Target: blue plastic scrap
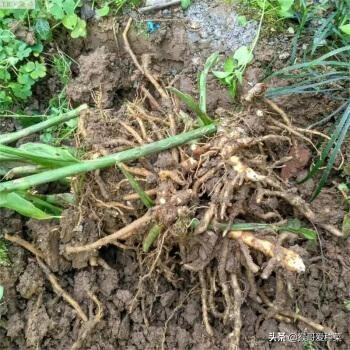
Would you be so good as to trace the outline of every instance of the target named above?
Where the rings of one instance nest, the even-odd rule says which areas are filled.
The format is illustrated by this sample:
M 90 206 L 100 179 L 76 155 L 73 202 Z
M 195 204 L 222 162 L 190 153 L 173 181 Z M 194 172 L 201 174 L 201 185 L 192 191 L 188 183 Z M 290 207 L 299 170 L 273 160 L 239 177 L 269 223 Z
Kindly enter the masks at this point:
M 152 21 L 148 21 L 146 22 L 147 28 L 147 32 L 149 33 L 153 33 L 157 31 L 160 27 L 160 24 L 159 23 L 155 23 Z

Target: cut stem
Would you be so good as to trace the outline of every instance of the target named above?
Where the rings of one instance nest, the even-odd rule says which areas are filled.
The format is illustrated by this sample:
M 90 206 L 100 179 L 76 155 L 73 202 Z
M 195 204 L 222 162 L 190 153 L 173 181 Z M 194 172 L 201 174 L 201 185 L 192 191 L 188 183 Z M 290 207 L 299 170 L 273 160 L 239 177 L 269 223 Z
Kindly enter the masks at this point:
M 14 142 L 22 138 L 40 131 L 56 125 L 74 118 L 77 117 L 80 112 L 88 108 L 87 104 L 83 104 L 75 109 L 63 114 L 59 115 L 55 117 L 51 117 L 44 121 L 23 129 L 18 131 L 6 134 L 0 136 L 0 144 L 6 144 Z
M 217 129 L 215 124 L 204 126 L 191 131 L 174 136 L 155 142 L 131 149 L 92 160 L 84 161 L 80 163 L 67 166 L 56 169 L 50 170 L 37 174 L 18 179 L 0 183 L 0 192 L 8 192 L 20 190 L 25 190 L 31 187 L 46 183 L 49 183 L 63 178 L 72 176 L 90 171 L 104 168 L 112 166 L 117 163 L 129 161 L 141 158 L 156 153 L 176 147 L 203 136 L 215 133 Z

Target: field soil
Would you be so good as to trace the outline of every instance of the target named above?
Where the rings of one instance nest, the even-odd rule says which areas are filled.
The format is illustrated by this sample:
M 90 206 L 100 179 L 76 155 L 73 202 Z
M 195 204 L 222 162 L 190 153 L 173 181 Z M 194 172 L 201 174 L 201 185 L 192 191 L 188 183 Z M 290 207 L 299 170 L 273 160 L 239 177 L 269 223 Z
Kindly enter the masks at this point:
M 151 225 L 140 226 L 129 239 L 111 242 L 98 249 L 69 254 L 66 249 L 92 243 L 143 217 L 147 211 L 117 167 L 98 171 L 74 179 L 73 188 L 79 204 L 65 210 L 61 220 L 46 221 L 26 220 L 5 210 L 0 211 L 1 234 L 15 234 L 33 244 L 41 253 L 42 259 L 59 284 L 80 306 L 88 320 L 84 321 L 60 293 L 55 293 L 47 274 L 33 254 L 16 245 L 9 244 L 10 265 L 0 267 L 0 284 L 6 288 L 4 298 L 0 303 L 0 350 L 43 350 L 74 349 L 105 350 L 177 349 L 218 350 L 229 348 L 231 332 L 235 329 L 237 310 L 226 300 L 225 286 L 233 293 L 232 278 L 236 278 L 239 285 L 241 331 L 239 349 L 350 349 L 349 312 L 344 307 L 344 301 L 350 298 L 350 240 L 337 237 L 326 229 L 329 225 L 339 228 L 348 209 L 336 187 L 339 180 L 335 175 L 310 208 L 316 216 L 311 224 L 299 207 L 271 193 L 260 203 L 257 198 L 260 188 L 242 178 L 231 195 L 216 190 L 218 183 L 235 181 L 236 172 L 219 167 L 226 146 L 230 144 L 231 160 L 238 154 L 239 160 L 266 175 L 268 184 L 279 181 L 284 191 L 308 200 L 317 182 L 317 178 L 300 185 L 296 184 L 306 173 L 315 152 L 311 144 L 304 140 L 291 137 L 287 130 L 274 129 L 263 116 L 273 112 L 262 100 L 250 103 L 239 97 L 234 101 L 225 88 L 209 74 L 207 88 L 207 113 L 220 121 L 219 135 L 202 140 L 199 151 L 188 145 L 127 164 L 131 171 L 158 206 L 153 217 L 165 229 L 147 253 L 142 253 L 142 242 Z M 186 13 L 174 8 L 141 17 L 132 12 L 134 23 L 127 34 L 131 49 L 135 56 L 160 84 L 160 90 L 150 83 L 136 66 L 125 46 L 123 35 L 129 16 L 91 21 L 87 39 L 64 43 L 66 52 L 78 63 L 73 68 L 74 77 L 68 88 L 68 95 L 73 106 L 88 102 L 90 108 L 80 116 L 76 143 L 86 151 L 85 158 L 91 158 L 112 153 L 192 128 L 195 120 L 179 100 L 164 101 L 158 92 L 171 85 L 198 98 L 197 78 L 209 54 L 218 49 L 223 56 L 254 39 L 258 24 L 252 20 L 245 28 L 239 26 L 230 6 L 217 1 L 197 2 Z M 255 264 L 262 268 L 254 274 L 250 270 L 241 245 L 236 241 L 224 239 L 214 227 L 193 237 L 187 233 L 192 217 L 204 218 L 211 204 L 218 212 L 218 217 L 237 222 L 272 222 L 297 218 L 305 226 L 315 229 L 319 235 L 315 243 L 296 235 L 286 236 L 283 245 L 298 253 L 303 259 L 306 269 L 303 273 L 290 272 L 275 263 L 269 273 L 268 261 L 262 253 L 250 252 Z M 253 65 L 248 68 L 240 93 L 242 97 L 264 77 L 267 68 L 277 69 L 285 65 L 291 39 L 284 33 L 262 37 L 257 46 Z M 306 97 L 286 97 L 274 101 L 285 111 L 294 127 L 304 128 L 323 117 L 337 105 L 332 99 L 315 95 Z M 331 333 L 338 333 L 340 339 L 309 343 L 305 341 L 287 342 L 268 341 L 272 334 Z M 242 150 L 234 143 L 236 139 L 263 137 L 272 133 L 282 138 L 259 142 Z M 208 293 L 208 321 L 213 334 L 209 335 L 203 320 L 203 290 Z M 183 165 L 183 155 L 191 155 L 197 162 L 197 173 Z M 280 309 L 312 320 L 316 327 L 300 318 L 289 317 L 271 307 L 272 303 Z M 167 119 L 173 108 L 183 109 L 182 120 Z M 153 33 L 147 33 L 146 20 L 161 24 Z M 196 181 L 215 168 L 219 169 L 198 187 Z M 1 132 L 14 130 L 16 126 L 5 121 L 0 124 Z M 277 233 L 262 231 L 261 237 L 277 241 Z M 224 24 L 231 26 L 233 32 L 224 32 Z M 282 168 L 277 161 L 286 158 Z M 326 328 L 317 330 L 317 324 Z

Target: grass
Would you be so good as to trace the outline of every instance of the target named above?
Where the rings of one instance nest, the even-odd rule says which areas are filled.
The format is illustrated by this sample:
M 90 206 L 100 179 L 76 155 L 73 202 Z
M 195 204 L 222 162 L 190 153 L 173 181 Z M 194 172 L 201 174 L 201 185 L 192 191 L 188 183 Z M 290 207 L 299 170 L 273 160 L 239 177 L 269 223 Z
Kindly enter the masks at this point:
M 344 24 L 350 21 L 348 14 L 349 6 L 344 2 L 339 2 L 339 6 L 327 3 L 309 4 L 304 6 L 297 33 L 294 39 L 291 55 L 291 60 L 293 64 L 271 74 L 267 79 L 277 78 L 288 80 L 288 85 L 280 87 L 268 89 L 266 96 L 270 98 L 289 95 L 292 99 L 294 94 L 322 94 L 339 101 L 339 107 L 323 120 L 314 122 L 310 127 L 314 127 L 335 118 L 337 119 L 330 133 L 330 139 L 321 152 L 320 156 L 314 163 L 308 175 L 304 181 L 316 175 L 324 167 L 320 180 L 310 200 L 315 199 L 325 185 L 340 151 L 350 127 L 350 89 L 345 87 L 350 87 L 350 36 L 342 31 Z M 307 39 L 309 43 L 304 50 L 302 62 L 296 63 L 296 57 L 298 41 L 303 39 L 304 34 L 312 37 Z M 320 12 L 323 16 L 319 19 Z

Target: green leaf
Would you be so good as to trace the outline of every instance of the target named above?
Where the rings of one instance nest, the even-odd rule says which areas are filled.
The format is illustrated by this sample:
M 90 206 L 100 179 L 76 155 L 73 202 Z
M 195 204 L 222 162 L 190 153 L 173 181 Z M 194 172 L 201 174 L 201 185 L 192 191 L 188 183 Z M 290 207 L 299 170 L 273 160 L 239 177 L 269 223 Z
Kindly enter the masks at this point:
M 282 231 L 287 231 L 299 234 L 305 238 L 309 240 L 315 240 L 317 236 L 316 232 L 310 229 L 305 228 L 301 227 L 301 223 L 297 220 L 290 220 L 287 225 L 279 226 L 273 224 L 257 223 L 244 223 L 232 224 L 229 229 L 235 231 L 254 231 L 263 230 L 268 228 L 277 231 L 277 232 Z M 219 228 L 223 230 L 227 230 L 227 224 L 219 224 Z M 199 223 L 196 218 L 196 221 L 193 221 L 191 224 L 192 227 L 196 227 Z
M 323 173 L 319 182 L 310 200 L 314 200 L 318 195 L 321 191 L 327 180 L 335 162 L 350 127 L 350 103 L 349 103 L 343 115 L 340 123 L 338 124 L 336 132 L 336 137 L 334 141 L 333 136 L 330 141 L 333 141 L 330 147 L 334 146 L 330 153 L 326 168 Z M 343 120 L 345 120 L 344 124 L 340 129 L 339 126 Z M 325 149 L 327 150 L 328 143 Z
M 62 5 L 62 7 L 64 11 L 67 15 L 71 14 L 75 14 L 74 13 L 76 6 L 76 1 L 72 0 L 65 0 Z
M 145 238 L 143 242 L 143 252 L 147 253 L 148 252 L 150 248 L 158 237 L 161 232 L 162 228 L 162 226 L 158 224 L 155 224 L 150 230 Z
M 63 17 L 62 24 L 68 29 L 73 30 L 77 25 L 79 17 L 75 14 L 70 14 Z
M 22 65 L 21 69 L 23 68 L 24 71 L 28 73 L 29 73 L 33 71 L 34 71 L 35 67 L 35 62 L 31 61 L 29 62 L 23 66 Z
M 51 30 L 49 22 L 45 19 L 41 18 L 38 18 L 36 22 L 34 27 L 36 32 L 38 36 L 41 40 L 48 40 L 51 36 Z
M 108 5 L 103 6 L 101 9 L 97 9 L 96 12 L 97 16 L 102 17 L 107 16 L 109 13 L 110 9 Z
M 48 10 L 49 12 L 54 18 L 55 19 L 59 21 L 62 20 L 65 15 L 63 8 L 57 4 L 51 4 L 50 6 L 49 4 Z
M 224 79 L 230 76 L 232 76 L 232 73 L 230 72 L 216 71 L 211 72 L 215 75 L 214 76 L 218 78 L 219 79 Z
M 11 78 L 11 77 L 10 73 L 6 70 L 0 70 L 0 80 L 6 81 L 5 82 L 10 80 Z
M 235 68 L 235 64 L 233 58 L 229 58 L 225 61 L 224 66 L 224 71 L 227 72 L 232 73 Z
M 52 204 L 48 202 L 39 195 L 33 195 L 29 193 L 24 193 L 24 198 L 28 200 L 39 209 L 49 214 L 53 215 L 57 217 L 61 216 L 63 209 Z
M 34 70 L 30 73 L 30 77 L 35 80 L 39 80 L 37 79 L 41 78 L 45 77 L 46 73 L 46 68 L 44 64 L 42 63 L 35 62 L 35 66 Z
M 17 79 L 18 83 L 24 85 L 30 86 L 33 85 L 34 81 L 30 76 L 30 74 L 26 73 L 19 73 Z
M 350 23 L 348 24 L 347 24 L 339 26 L 339 29 L 343 32 L 348 35 L 350 35 Z
M 1 284 L 0 286 L 0 302 L 2 300 L 4 293 L 4 288 Z
M 40 43 L 36 43 L 36 44 L 30 47 L 32 52 L 35 54 L 40 54 L 43 50 L 43 45 Z
M 239 70 L 235 70 L 237 71 L 234 71 L 235 76 L 240 84 L 242 84 L 243 80 L 243 72 Z
M 37 143 L 27 143 L 22 145 L 18 148 L 14 148 L 4 145 L 0 145 L 0 159 L 8 159 L 28 161 L 32 163 L 45 166 L 51 168 L 59 167 L 74 164 L 79 163 L 78 159 L 74 157 L 68 149 L 60 147 L 56 147 L 45 144 Z
M 344 235 L 344 237 L 349 237 L 350 235 L 350 214 L 346 214 L 343 219 L 342 228 L 342 232 Z
M 186 105 L 186 106 L 196 114 L 198 118 L 200 123 L 203 125 L 207 125 L 212 123 L 213 121 L 208 117 L 206 113 L 203 113 L 198 103 L 189 95 L 180 91 L 175 88 L 170 88 L 169 90 L 171 91 L 181 99 Z
M 87 32 L 86 31 L 86 23 L 85 21 L 78 18 L 78 19 L 77 23 L 75 27 L 71 33 L 71 36 L 72 38 L 85 37 Z
M 191 4 L 191 0 L 181 0 L 181 6 L 183 10 L 184 8 L 184 10 L 188 8 Z
M 236 51 L 233 56 L 233 57 L 237 62 L 238 66 L 245 66 L 250 63 L 253 59 L 254 57 L 251 51 L 245 46 L 243 46 L 236 50 Z
M 345 310 L 350 312 L 350 299 L 348 299 L 343 301 Z
M 128 172 L 122 163 L 117 164 L 117 165 L 129 182 L 131 186 L 139 196 L 144 205 L 148 208 L 150 208 L 154 206 L 154 202 L 153 201 L 149 196 L 143 189 L 136 179 Z
M 312 241 L 316 240 L 317 236 L 317 233 L 313 230 L 305 228 L 296 228 L 288 226 L 283 226 L 279 228 L 278 231 L 287 231 L 298 234 L 302 235 L 305 238 Z
M 246 18 L 246 16 L 242 15 L 241 15 L 237 17 L 238 23 L 240 26 L 244 27 L 246 26 L 248 22 Z
M 32 95 L 31 88 L 31 87 L 27 85 L 23 85 L 18 83 L 11 83 L 10 82 L 9 87 L 15 96 L 23 100 L 25 100 Z
M 29 217 L 40 220 L 50 219 L 54 216 L 47 214 L 38 208 L 34 206 L 31 202 L 25 199 L 19 194 L 15 192 L 9 193 L 0 193 L 0 207 L 1 207 L 13 210 L 24 216 Z
M 219 53 L 217 52 L 212 53 L 207 59 L 203 70 L 200 74 L 199 79 L 199 93 L 200 95 L 199 106 L 202 113 L 206 114 L 206 93 L 207 95 L 206 86 L 207 76 L 209 72 L 213 65 L 217 63 L 219 57 Z M 204 125 L 208 125 L 205 123 L 212 123 L 213 121 L 208 117 L 209 121 L 205 122 L 202 120 L 204 123 Z

